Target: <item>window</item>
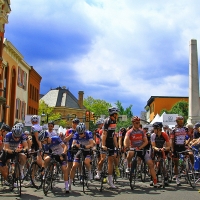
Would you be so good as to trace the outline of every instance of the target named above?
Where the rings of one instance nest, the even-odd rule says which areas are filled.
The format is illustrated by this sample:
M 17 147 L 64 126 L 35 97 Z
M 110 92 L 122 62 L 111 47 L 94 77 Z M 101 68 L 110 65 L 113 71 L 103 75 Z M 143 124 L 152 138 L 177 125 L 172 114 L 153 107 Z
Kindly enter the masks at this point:
M 18 86 L 24 89 L 25 90 L 26 90 L 27 84 L 27 73 L 24 71 L 19 67 L 18 68 Z
M 21 107 L 21 119 L 24 120 L 25 120 L 25 114 L 26 108 L 26 104 L 27 103 L 23 102 L 21 104 L 22 109 Z
M 16 99 L 16 114 L 15 118 L 18 119 L 20 119 L 20 111 L 21 103 L 20 99 Z

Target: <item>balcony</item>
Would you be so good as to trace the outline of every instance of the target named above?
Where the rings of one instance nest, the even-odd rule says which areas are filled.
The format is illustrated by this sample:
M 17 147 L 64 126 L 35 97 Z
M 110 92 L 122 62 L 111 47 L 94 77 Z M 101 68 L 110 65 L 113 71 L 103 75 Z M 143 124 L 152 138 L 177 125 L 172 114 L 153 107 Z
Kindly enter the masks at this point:
M 0 13 L 0 24 L 4 24 L 8 23 L 8 17 L 7 13 L 3 10 L 1 10 Z M 0 0 L 0 1 L 1 1 L 2 0 Z

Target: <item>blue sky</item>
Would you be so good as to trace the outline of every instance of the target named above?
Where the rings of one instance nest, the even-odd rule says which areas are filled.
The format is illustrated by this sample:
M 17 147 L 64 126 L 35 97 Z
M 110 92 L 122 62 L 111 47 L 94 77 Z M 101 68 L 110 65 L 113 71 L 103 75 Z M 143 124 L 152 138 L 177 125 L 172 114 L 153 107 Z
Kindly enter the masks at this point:
M 135 0 L 38 0 L 31 1 L 17 0 L 11 0 L 11 12 L 9 16 L 9 22 L 6 26 L 5 36 L 20 52 L 24 56 L 24 60 L 30 65 L 34 67 L 38 73 L 42 76 L 41 89 L 40 93 L 44 94 L 48 92 L 50 88 L 54 88 L 60 86 L 66 86 L 78 98 L 78 91 L 83 90 L 85 98 L 91 96 L 96 99 L 101 99 L 111 103 L 113 105 L 119 100 L 125 108 L 133 104 L 132 110 L 134 115 L 139 115 L 143 111 L 148 99 L 152 96 L 188 96 L 189 46 L 189 41 L 194 38 L 200 43 L 200 17 L 199 6 L 200 4 L 198 0 L 167 0 L 169 1 L 145 0 L 141 1 Z

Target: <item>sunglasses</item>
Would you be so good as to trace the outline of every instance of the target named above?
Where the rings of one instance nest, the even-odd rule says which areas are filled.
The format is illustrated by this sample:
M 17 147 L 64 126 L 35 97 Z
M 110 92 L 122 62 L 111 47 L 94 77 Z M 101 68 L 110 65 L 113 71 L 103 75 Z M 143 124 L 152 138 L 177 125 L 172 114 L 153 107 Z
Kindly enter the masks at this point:
M 85 134 L 83 133 L 79 133 L 79 135 Z
M 140 122 L 132 122 L 135 124 L 140 124 Z

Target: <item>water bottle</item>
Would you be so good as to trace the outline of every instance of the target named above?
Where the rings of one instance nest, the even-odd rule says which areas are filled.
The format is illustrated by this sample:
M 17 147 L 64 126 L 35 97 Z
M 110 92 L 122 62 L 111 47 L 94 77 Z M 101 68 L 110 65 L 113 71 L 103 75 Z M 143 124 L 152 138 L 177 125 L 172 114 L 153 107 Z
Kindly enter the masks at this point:
M 200 168 L 200 157 L 197 155 L 195 155 L 194 158 L 194 168 L 195 170 L 199 170 Z

